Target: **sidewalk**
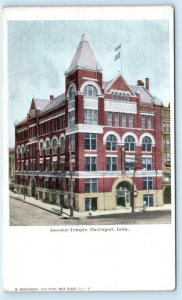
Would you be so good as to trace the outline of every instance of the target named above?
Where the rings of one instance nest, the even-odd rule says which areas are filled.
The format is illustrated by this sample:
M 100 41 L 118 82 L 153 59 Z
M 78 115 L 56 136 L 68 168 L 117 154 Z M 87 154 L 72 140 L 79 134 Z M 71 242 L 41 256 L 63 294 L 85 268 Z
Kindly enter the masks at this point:
M 63 213 L 64 214 L 60 215 L 61 208 L 57 205 L 55 205 L 43 202 L 42 200 L 36 200 L 35 198 L 31 197 L 25 196 L 25 202 L 31 205 L 36 206 L 42 209 L 58 215 L 63 218 L 69 218 L 70 216 L 70 209 L 63 208 Z M 96 211 L 92 211 L 91 216 L 107 215 L 116 214 L 126 213 L 130 213 L 132 212 L 132 208 L 131 207 L 127 208 L 123 207 L 119 207 L 119 208 L 112 210 Z M 146 207 L 146 211 L 152 211 L 171 210 L 171 204 L 164 204 L 163 206 L 155 207 Z M 90 212 L 86 211 L 87 212 L 80 212 L 74 211 L 74 218 L 85 218 L 89 216 Z M 24 201 L 24 195 L 14 193 L 10 191 L 10 197 L 11 197 L 17 200 Z M 135 212 L 141 212 L 143 211 L 143 207 L 135 209 Z

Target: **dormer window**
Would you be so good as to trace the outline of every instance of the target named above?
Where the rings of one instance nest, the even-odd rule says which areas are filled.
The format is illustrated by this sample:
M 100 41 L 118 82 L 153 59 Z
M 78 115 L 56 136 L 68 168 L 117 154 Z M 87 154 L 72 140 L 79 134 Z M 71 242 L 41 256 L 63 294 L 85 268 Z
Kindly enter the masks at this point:
M 84 96 L 87 97 L 91 97 L 96 98 L 98 95 L 97 88 L 96 90 L 95 86 L 91 85 L 87 85 L 86 87 L 85 85 L 84 92 Z

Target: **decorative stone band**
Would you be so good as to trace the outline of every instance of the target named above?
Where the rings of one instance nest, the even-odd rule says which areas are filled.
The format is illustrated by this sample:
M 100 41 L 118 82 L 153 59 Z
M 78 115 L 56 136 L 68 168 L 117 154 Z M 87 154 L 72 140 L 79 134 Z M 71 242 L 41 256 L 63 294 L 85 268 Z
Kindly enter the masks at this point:
M 73 174 L 73 178 L 114 178 L 121 177 L 122 175 L 122 171 L 96 171 L 92 172 L 78 171 Z M 135 172 L 135 177 L 162 177 L 162 170 L 156 170 L 158 171 L 153 170 L 149 171 L 139 170 Z M 131 170 L 129 171 L 125 171 L 125 172 L 124 176 L 129 177 L 133 177 L 133 171 Z
M 122 176 L 122 172 L 120 171 L 93 171 L 95 172 L 90 171 L 86 172 L 87 171 L 78 171 L 73 173 L 73 178 L 117 178 Z M 47 172 L 33 171 L 35 172 L 29 171 L 30 172 L 24 171 L 15 171 L 16 175 L 33 176 L 55 177 L 59 177 L 61 176 L 69 178 L 70 176 L 70 172 L 68 171 L 64 172 L 66 173 L 58 172 L 50 172 L 52 171 Z M 158 170 L 156 171 L 154 170 L 148 171 L 139 170 L 135 172 L 135 177 L 162 177 L 162 170 Z M 133 177 L 133 171 L 125 171 L 124 177 Z
M 25 127 L 18 129 L 17 132 L 18 133 L 28 129 L 28 127 Z
M 104 107 L 105 111 L 114 112 L 128 113 L 132 114 L 136 114 L 137 112 L 137 108 L 136 103 L 132 103 L 119 101 L 115 100 L 105 100 L 104 105 Z
M 77 132 L 96 133 L 103 133 L 103 126 L 98 125 L 82 124 L 79 124 L 75 125 L 71 127 L 66 128 L 66 135 L 69 135 Z
M 84 109 L 89 109 L 98 110 L 98 99 L 96 98 L 85 98 L 84 96 Z

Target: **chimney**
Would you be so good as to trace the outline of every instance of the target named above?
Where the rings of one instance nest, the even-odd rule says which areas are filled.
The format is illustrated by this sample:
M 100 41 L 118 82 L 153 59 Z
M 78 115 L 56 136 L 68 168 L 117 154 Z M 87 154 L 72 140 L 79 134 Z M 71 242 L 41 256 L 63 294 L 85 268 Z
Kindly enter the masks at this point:
M 145 87 L 149 92 L 149 78 L 145 78 Z
M 51 101 L 52 100 L 54 99 L 54 95 L 51 95 L 49 96 Z
M 141 80 L 137 80 L 137 85 L 140 86 L 144 86 L 144 82 Z

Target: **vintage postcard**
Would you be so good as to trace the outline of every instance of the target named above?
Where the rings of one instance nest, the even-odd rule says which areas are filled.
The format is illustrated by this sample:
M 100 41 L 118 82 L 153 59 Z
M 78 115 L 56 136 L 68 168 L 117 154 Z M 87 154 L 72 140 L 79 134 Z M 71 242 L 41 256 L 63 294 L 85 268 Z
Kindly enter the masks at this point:
M 168 6 L 158 7 L 134 7 L 74 7 L 44 8 L 5 8 L 3 22 L 3 80 L 3 119 L 4 175 L 4 289 L 10 291 L 73 291 L 170 290 L 175 288 L 175 204 L 174 149 L 174 43 L 173 8 Z

